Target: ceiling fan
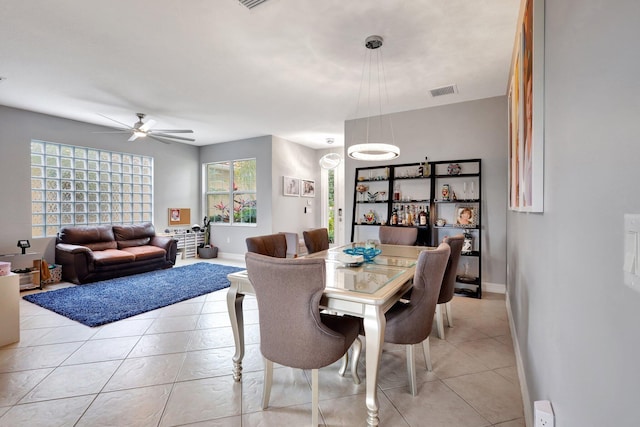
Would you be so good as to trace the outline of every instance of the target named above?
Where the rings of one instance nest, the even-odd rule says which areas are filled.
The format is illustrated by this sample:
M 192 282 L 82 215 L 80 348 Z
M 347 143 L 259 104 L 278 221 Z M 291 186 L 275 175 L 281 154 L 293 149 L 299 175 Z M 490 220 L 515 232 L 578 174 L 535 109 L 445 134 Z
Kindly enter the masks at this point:
M 193 133 L 193 130 L 165 129 L 151 129 L 156 122 L 151 119 L 143 123 L 143 119 L 147 116 L 143 113 L 135 113 L 139 120 L 132 126 L 130 126 L 104 115 L 97 113 L 100 115 L 124 127 L 117 127 L 112 127 L 116 131 L 98 132 L 93 133 L 132 133 L 128 141 L 133 141 L 139 138 L 147 137 L 169 145 L 171 140 L 180 141 L 188 141 L 192 142 L 196 139 L 169 135 L 173 133 Z

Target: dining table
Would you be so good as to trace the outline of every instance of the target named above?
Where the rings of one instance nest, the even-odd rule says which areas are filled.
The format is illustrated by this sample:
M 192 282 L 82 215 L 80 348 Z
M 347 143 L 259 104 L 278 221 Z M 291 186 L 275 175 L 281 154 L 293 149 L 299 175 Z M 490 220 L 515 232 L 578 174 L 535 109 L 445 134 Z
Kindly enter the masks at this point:
M 366 370 L 366 388 L 367 426 L 379 426 L 379 407 L 377 395 L 377 380 L 386 323 L 385 314 L 411 287 L 418 257 L 423 250 L 434 249 L 430 247 L 380 244 L 375 246 L 382 251 L 370 261 L 354 262 L 344 255 L 345 249 L 363 248 L 363 243 L 351 243 L 346 245 L 306 255 L 305 258 L 323 258 L 326 263 L 326 275 L 325 288 L 320 304 L 321 308 L 340 315 L 348 315 L 362 318 L 366 337 L 365 346 Z M 245 295 L 256 295 L 246 272 L 246 270 L 229 274 L 230 285 L 227 295 L 227 303 L 235 344 L 235 353 L 233 357 L 233 377 L 236 382 L 241 381 L 244 350 L 243 300 Z

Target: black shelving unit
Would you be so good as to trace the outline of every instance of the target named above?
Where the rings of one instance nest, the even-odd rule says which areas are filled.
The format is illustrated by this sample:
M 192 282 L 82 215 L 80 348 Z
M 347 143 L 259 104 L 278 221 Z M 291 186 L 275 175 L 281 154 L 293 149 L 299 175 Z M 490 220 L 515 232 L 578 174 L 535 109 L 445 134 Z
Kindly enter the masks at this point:
M 356 233 L 360 230 L 369 236 L 373 235 L 371 228 L 383 225 L 392 225 L 390 221 L 395 208 L 408 208 L 416 215 L 421 208 L 427 211 L 428 218 L 427 225 L 401 224 L 396 226 L 409 226 L 418 228 L 418 245 L 437 246 L 444 237 L 464 233 L 470 237 L 471 245 L 463 254 L 458 271 L 456 290 L 457 295 L 481 298 L 482 293 L 481 276 L 482 193 L 481 170 L 481 159 L 465 159 L 461 160 L 432 161 L 427 163 L 410 163 L 356 168 L 353 210 L 352 214 L 351 241 L 358 237 Z M 473 208 L 473 225 L 461 225 L 455 223 L 457 210 L 465 207 Z M 442 198 L 442 188 L 445 184 L 449 186 L 449 201 Z M 442 226 L 437 225 L 437 220 L 445 215 L 447 223 Z M 374 213 L 374 220 L 369 222 L 364 214 Z M 366 186 L 367 190 L 363 192 L 356 191 L 359 185 Z M 423 174 L 417 173 L 421 165 Z

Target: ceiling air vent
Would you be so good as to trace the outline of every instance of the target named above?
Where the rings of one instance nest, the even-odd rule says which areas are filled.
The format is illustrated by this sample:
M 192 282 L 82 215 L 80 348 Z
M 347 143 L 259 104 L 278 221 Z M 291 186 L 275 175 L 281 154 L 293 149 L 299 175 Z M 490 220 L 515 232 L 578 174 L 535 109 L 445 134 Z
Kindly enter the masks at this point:
M 267 0 L 239 0 L 240 3 L 245 6 L 249 9 L 251 9 L 265 2 Z
M 453 85 L 449 85 L 437 88 L 430 90 L 430 93 L 432 97 L 436 97 L 446 95 L 458 93 L 458 92 L 457 88 L 455 84 L 451 84 Z

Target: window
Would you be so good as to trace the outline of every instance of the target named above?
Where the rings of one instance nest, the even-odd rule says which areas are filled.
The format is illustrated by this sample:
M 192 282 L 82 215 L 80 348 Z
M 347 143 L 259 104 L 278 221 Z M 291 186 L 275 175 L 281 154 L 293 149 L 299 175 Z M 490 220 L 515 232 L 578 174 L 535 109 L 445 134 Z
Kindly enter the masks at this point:
M 149 157 L 33 140 L 31 144 L 31 188 L 32 210 L 32 237 L 54 237 L 61 226 L 112 224 L 129 224 L 153 220 L 153 158 Z
M 257 220 L 256 193 L 256 159 L 251 159 L 210 163 L 206 165 L 206 209 L 207 215 L 211 220 L 211 224 L 256 224 Z

